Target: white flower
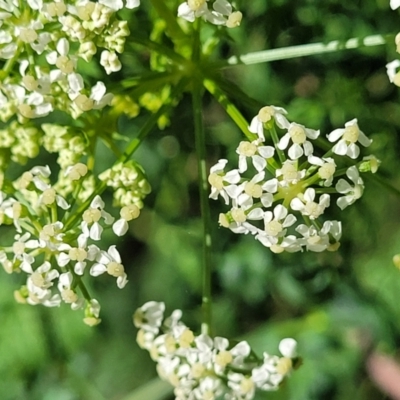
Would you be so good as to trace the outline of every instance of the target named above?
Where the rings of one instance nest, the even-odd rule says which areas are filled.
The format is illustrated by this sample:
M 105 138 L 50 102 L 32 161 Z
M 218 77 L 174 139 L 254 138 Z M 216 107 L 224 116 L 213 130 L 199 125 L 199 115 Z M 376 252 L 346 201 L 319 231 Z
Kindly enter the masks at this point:
M 279 186 L 284 187 L 295 184 L 305 176 L 305 170 L 299 171 L 298 169 L 297 162 L 291 160 L 287 160 L 282 164 L 282 168 L 276 170 L 275 174 L 277 178 L 280 178 L 279 182 Z
M 327 249 L 329 245 L 329 237 L 326 232 L 319 231 L 313 226 L 309 226 L 302 224 L 296 227 L 296 231 L 300 233 L 303 237 L 303 239 L 300 239 L 308 251 L 321 252 Z
M 273 157 L 275 151 L 274 147 L 270 146 L 260 146 L 261 142 L 259 138 L 258 140 L 251 142 L 245 141 L 241 141 L 236 151 L 237 154 L 239 154 L 239 172 L 242 173 L 247 170 L 247 158 L 251 157 L 254 168 L 259 172 L 265 169 L 267 162 L 266 160 Z
M 321 158 L 311 155 L 308 158 L 308 162 L 311 164 L 319 166 L 318 173 L 320 177 L 324 180 L 324 186 L 329 187 L 327 186 L 331 186 L 336 168 L 336 164 L 333 158 Z
M 286 110 L 280 107 L 270 106 L 266 106 L 259 110 L 258 115 L 253 118 L 248 128 L 250 132 L 254 133 L 258 135 L 260 140 L 265 141 L 263 124 L 267 123 L 273 119 L 278 127 L 284 129 L 288 128 L 290 124 L 284 115 L 288 113 Z
M 186 20 L 193 23 L 196 18 L 206 16 L 211 14 L 207 7 L 206 0 L 189 0 L 179 5 L 178 10 L 178 17 L 184 18 Z
M 358 199 L 362 196 L 364 188 L 364 183 L 362 179 L 359 174 L 358 170 L 356 166 L 348 167 L 346 174 L 350 180 L 355 184 L 352 187 L 345 179 L 340 179 L 336 185 L 335 188 L 338 192 L 346 195 L 337 199 L 337 204 L 341 210 L 354 203 Z
M 208 180 L 211 186 L 211 193 L 209 197 L 213 199 L 217 199 L 220 194 L 224 199 L 226 204 L 229 204 L 229 197 L 227 191 L 230 185 L 235 184 L 239 182 L 241 177 L 238 170 L 233 170 L 226 173 L 225 174 L 224 169 L 228 161 L 225 159 L 220 159 L 217 164 L 210 168 L 210 174 Z M 226 187 L 224 183 L 229 183 Z
M 291 201 L 290 206 L 293 210 L 300 211 L 302 215 L 309 216 L 313 220 L 319 217 L 330 204 L 330 196 L 327 194 L 321 194 L 318 204 L 314 201 L 316 193 L 314 188 L 309 188 L 303 193 L 305 194 L 300 194 Z
M 101 218 L 104 220 L 105 224 L 110 225 L 113 223 L 114 219 L 111 215 L 104 210 L 105 205 L 100 196 L 96 195 L 92 201 L 89 208 L 83 213 L 81 227 L 83 234 L 90 238 L 94 240 L 100 240 L 103 229 L 99 222 Z
M 277 146 L 280 150 L 285 150 L 288 146 L 291 139 L 293 144 L 292 144 L 288 152 L 289 157 L 293 160 L 300 158 L 304 154 L 309 157 L 313 151 L 313 146 L 310 141 L 307 140 L 307 138 L 315 140 L 318 137 L 320 132 L 318 131 L 306 128 L 302 125 L 296 123 L 292 123 L 287 127 L 288 131 L 280 140 Z
M 77 295 L 76 291 L 72 288 L 73 281 L 73 277 L 72 273 L 68 271 L 68 272 L 60 274 L 58 282 L 58 289 L 60 292 L 62 300 L 66 303 L 71 305 L 71 309 L 76 310 L 83 308 L 84 300 Z
M 97 277 L 107 271 L 108 274 L 117 278 L 117 286 L 122 289 L 126 285 L 127 281 L 127 276 L 124 269 L 119 252 L 117 250 L 115 245 L 109 247 L 108 252 L 100 251 L 96 258 L 97 263 L 92 266 L 90 270 L 90 275 Z
M 139 207 L 133 204 L 132 204 L 128 206 L 124 206 L 120 211 L 120 214 L 121 218 L 114 223 L 112 228 L 114 232 L 117 236 L 122 236 L 127 232 L 129 227 L 128 222 L 139 217 L 140 211 Z
M 165 304 L 162 302 L 151 301 L 146 303 L 141 307 L 137 309 L 133 317 L 134 325 L 138 328 L 157 334 L 161 325 L 163 319 L 165 308 Z
M 334 146 L 332 150 L 335 154 L 342 155 L 346 155 L 353 159 L 357 158 L 360 152 L 358 145 L 356 143 L 358 142 L 367 148 L 372 142 L 372 140 L 368 139 L 364 133 L 360 130 L 357 123 L 357 119 L 354 119 L 345 123 L 345 128 L 336 129 L 326 136 L 330 142 L 334 142 L 340 139 Z

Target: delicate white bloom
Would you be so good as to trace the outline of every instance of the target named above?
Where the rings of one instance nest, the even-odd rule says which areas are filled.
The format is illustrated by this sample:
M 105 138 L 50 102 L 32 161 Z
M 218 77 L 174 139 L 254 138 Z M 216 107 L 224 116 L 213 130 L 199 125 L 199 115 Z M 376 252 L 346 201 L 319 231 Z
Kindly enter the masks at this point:
M 146 303 L 136 311 L 133 318 L 134 324 L 137 328 L 143 329 L 157 334 L 161 325 L 163 319 L 165 308 L 165 304 L 161 302 L 150 301 Z
M 127 276 L 125 272 L 119 252 L 117 250 L 115 245 L 109 247 L 108 252 L 100 251 L 96 258 L 97 263 L 92 266 L 89 273 L 93 276 L 98 276 L 106 272 L 110 275 L 117 278 L 117 286 L 122 289 L 126 285 L 127 281 Z
M 190 22 L 194 22 L 195 18 L 206 16 L 210 14 L 210 12 L 207 7 L 206 0 L 189 0 L 179 5 L 178 10 L 178 16 Z
M 279 178 L 279 185 L 283 187 L 287 187 L 287 186 L 296 184 L 299 181 L 305 176 L 305 170 L 298 171 L 298 167 L 296 162 L 291 160 L 287 160 L 282 164 L 282 168 L 276 170 L 276 177 Z
M 259 172 L 264 170 L 267 164 L 267 160 L 273 157 L 275 152 L 274 147 L 270 146 L 260 146 L 261 142 L 259 138 L 258 140 L 251 142 L 241 141 L 235 153 L 239 154 L 239 172 L 242 173 L 247 170 L 247 158 L 251 158 L 254 168 Z
M 358 170 L 356 166 L 348 167 L 346 174 L 349 179 L 355 184 L 352 186 L 344 179 L 340 179 L 336 185 L 336 190 L 340 193 L 346 195 L 337 199 L 337 204 L 341 210 L 352 204 L 362 196 L 364 188 L 364 183 L 362 179 L 359 174 Z
M 258 135 L 261 141 L 265 141 L 264 130 L 263 123 L 268 123 L 273 119 L 279 128 L 286 129 L 288 128 L 290 124 L 286 117 L 287 111 L 280 107 L 270 106 L 266 106 L 259 110 L 258 115 L 253 118 L 248 129 L 249 131 Z
M 314 140 L 319 136 L 319 131 L 306 128 L 302 125 L 296 123 L 292 123 L 287 127 L 288 131 L 280 140 L 277 146 L 280 150 L 284 150 L 288 147 L 290 139 L 293 142 L 288 151 L 289 157 L 293 160 L 300 158 L 303 154 L 306 156 L 310 156 L 313 151 L 313 146 L 310 141 L 307 140 L 307 138 Z
M 286 228 L 292 226 L 296 222 L 296 218 L 293 214 L 288 214 L 287 208 L 280 204 L 275 207 L 273 212 L 269 211 L 265 212 L 264 217 L 264 231 L 260 230 L 256 237 L 264 246 L 269 247 L 278 243 L 280 237 L 284 237 L 286 233 Z
M 290 206 L 293 210 L 300 211 L 302 215 L 309 216 L 313 220 L 319 217 L 330 204 L 330 198 L 329 194 L 321 194 L 318 204 L 314 201 L 316 193 L 314 188 L 309 188 L 303 193 L 305 194 L 300 194 L 291 201 Z
M 327 186 L 331 186 L 336 168 L 336 164 L 333 158 L 321 158 L 311 155 L 308 158 L 308 162 L 311 164 L 319 166 L 318 173 L 320 177 L 324 180 L 324 186 L 329 187 Z
M 357 122 L 357 118 L 345 123 L 345 128 L 336 129 L 330 133 L 327 137 L 330 142 L 334 142 L 340 139 L 334 146 L 332 150 L 335 154 L 342 155 L 346 155 L 353 159 L 357 158 L 360 152 L 360 150 L 356 143 L 358 142 L 365 147 L 368 147 L 372 142 L 359 128 Z
M 83 214 L 83 220 L 81 226 L 83 234 L 90 238 L 94 240 L 100 240 L 103 229 L 99 221 L 103 219 L 105 224 L 110 225 L 113 223 L 114 219 L 111 215 L 104 210 L 105 205 L 100 196 L 96 195 L 90 205 L 90 208 L 86 210 Z
M 129 227 L 128 222 L 139 217 L 140 213 L 140 211 L 139 207 L 133 204 L 132 205 L 126 206 L 125 206 L 121 209 L 120 214 L 121 218 L 114 223 L 113 225 L 113 229 L 114 233 L 118 236 L 122 236 L 127 232 Z
M 228 161 L 229 160 L 224 159 L 220 159 L 217 164 L 210 168 L 210 174 L 208 180 L 211 186 L 211 193 L 209 197 L 213 199 L 217 199 L 220 194 L 224 199 L 226 204 L 229 204 L 229 196 L 227 192 L 229 185 L 235 184 L 240 181 L 240 175 L 238 170 L 229 171 L 229 172 L 225 174 L 224 169 Z M 228 185 L 224 186 L 226 182 Z

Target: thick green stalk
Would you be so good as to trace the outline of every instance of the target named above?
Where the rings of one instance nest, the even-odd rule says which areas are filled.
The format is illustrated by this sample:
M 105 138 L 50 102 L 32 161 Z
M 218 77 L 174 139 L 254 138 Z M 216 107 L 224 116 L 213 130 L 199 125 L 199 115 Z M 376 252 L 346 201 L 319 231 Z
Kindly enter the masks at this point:
M 317 55 L 349 49 L 355 49 L 361 47 L 371 47 L 386 44 L 388 41 L 393 39 L 393 35 L 381 36 L 383 35 L 374 35 L 363 38 L 353 38 L 346 41 L 341 41 L 337 40 L 327 43 L 315 43 L 288 47 L 254 52 L 239 56 L 230 57 L 221 67 L 226 66 L 224 67 L 239 65 L 243 64 L 248 65 L 300 57 L 313 55 Z
M 236 107 L 219 88 L 215 82 L 210 80 L 206 79 L 203 83 L 205 87 L 214 97 L 241 130 L 248 139 L 248 140 L 253 141 L 257 139 L 257 135 L 254 134 L 249 131 L 248 126 L 249 124 L 240 112 Z

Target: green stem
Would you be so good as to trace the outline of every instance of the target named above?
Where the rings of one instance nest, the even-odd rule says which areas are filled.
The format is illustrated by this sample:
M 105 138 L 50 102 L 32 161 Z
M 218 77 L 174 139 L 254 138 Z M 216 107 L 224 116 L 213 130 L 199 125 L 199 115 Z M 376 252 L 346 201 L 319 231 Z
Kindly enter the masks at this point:
M 202 323 L 201 330 L 202 334 L 211 335 L 212 313 L 211 276 L 212 271 L 211 258 L 211 237 L 210 214 L 208 194 L 209 192 L 206 163 L 206 156 L 205 133 L 202 112 L 202 82 L 197 80 L 193 82 L 192 95 L 196 150 L 198 164 L 199 184 L 199 188 L 201 211 L 203 236 L 202 255 Z M 195 37 L 192 56 L 194 64 L 199 60 L 201 55 L 200 50 L 199 21 L 196 26 Z
M 371 47 L 386 44 L 388 41 L 393 39 L 393 35 L 374 35 L 363 38 L 353 38 L 346 41 L 341 41 L 337 40 L 326 43 L 317 43 L 301 45 L 261 51 L 250 53 L 240 56 L 236 56 L 230 57 L 222 66 L 220 63 L 220 67 L 226 67 L 244 64 L 248 65 L 300 57 L 313 55 L 317 55 L 349 49 L 355 49 L 361 47 Z
M 240 112 L 236 107 L 219 88 L 215 82 L 210 80 L 206 79 L 203 83 L 205 87 L 214 97 L 241 130 L 248 139 L 249 141 L 253 141 L 257 139 L 257 135 L 254 134 L 249 131 L 248 126 L 249 124 Z
M 171 49 L 161 44 L 149 39 L 144 37 L 134 36 L 129 43 L 131 45 L 137 44 L 143 46 L 148 49 L 152 50 L 159 54 L 163 55 L 179 65 L 183 62 L 187 62 L 187 59 L 186 59 L 178 53 Z
M 175 14 L 167 7 L 164 0 L 150 0 L 151 3 L 160 17 L 166 21 L 168 34 L 173 38 L 178 39 L 186 39 L 186 36 L 180 26 L 177 22 L 177 18 Z

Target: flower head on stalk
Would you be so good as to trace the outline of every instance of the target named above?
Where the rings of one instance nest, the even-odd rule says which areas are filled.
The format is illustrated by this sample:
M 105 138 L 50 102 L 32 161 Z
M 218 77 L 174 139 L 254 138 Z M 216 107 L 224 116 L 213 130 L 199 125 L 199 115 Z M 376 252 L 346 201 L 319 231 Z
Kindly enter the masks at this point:
M 319 131 L 307 128 L 302 125 L 287 121 L 285 109 L 266 105 L 252 120 L 248 129 L 259 137 L 256 141 L 241 141 L 236 151 L 239 156 L 238 168 L 227 171 L 227 160 L 221 160 L 210 170 L 211 198 L 216 199 L 220 193 L 231 209 L 219 217 L 219 224 L 237 233 L 254 235 L 256 239 L 276 254 L 283 251 L 294 252 L 305 249 L 318 252 L 326 250 L 334 251 L 338 248 L 342 230 L 340 221 L 320 221 L 331 206 L 331 199 L 336 197 L 338 208 L 343 209 L 361 197 L 364 187 L 363 181 L 358 172 L 376 171 L 379 163 L 372 155 L 359 163 L 359 168 L 355 165 L 346 169 L 346 174 L 354 186 L 341 177 L 345 171 L 337 167 L 341 161 L 340 157 L 347 156 L 353 159 L 357 158 L 360 152 L 357 142 L 368 147 L 371 142 L 359 128 L 356 118 L 347 122 L 344 128 L 332 131 L 328 136 L 329 141 L 336 142 L 331 150 L 332 156 L 316 156 L 313 141 L 319 137 Z M 272 137 L 273 146 L 264 145 L 267 137 Z M 294 143 L 289 146 L 290 140 Z M 251 159 L 251 164 L 246 160 Z
M 266 391 L 277 390 L 282 383 L 300 363 L 300 359 L 297 353 L 297 342 L 291 338 L 282 339 L 279 345 L 280 356 L 275 356 L 265 353 L 261 359 L 256 356 L 246 341 L 234 343 L 223 337 L 211 337 L 205 334 L 196 335 L 181 320 L 182 313 L 179 309 L 174 311 L 171 316 L 163 321 L 165 304 L 152 301 L 145 304 L 134 313 L 134 325 L 139 328 L 137 339 L 139 346 L 148 350 L 152 358 L 157 364 L 157 372 L 162 379 L 167 381 L 173 386 L 176 399 L 215 399 L 223 396 L 227 399 L 253 399 L 257 390 Z
M 96 244 L 100 241 L 104 229 L 111 226 L 114 219 L 106 210 L 106 205 L 91 183 L 91 176 L 86 165 L 81 163 L 70 166 L 59 172 L 65 185 L 51 184 L 51 169 L 47 166 L 36 166 L 25 172 L 13 183 L 7 181 L 8 193 L 0 191 L 0 224 L 14 225 L 16 232 L 13 242 L 0 249 L 0 261 L 7 273 L 20 272 L 26 274 L 26 282 L 15 294 L 16 301 L 33 305 L 41 304 L 47 307 L 56 307 L 64 303 L 69 304 L 72 310 L 85 309 L 84 322 L 92 326 L 99 323 L 100 304 L 90 296 L 84 285 L 84 279 L 101 275 L 105 273 L 115 278 L 118 287 L 122 289 L 128 281 L 121 257 L 115 245 L 110 246 L 106 252 Z M 118 225 L 117 234 L 120 236 L 127 232 L 127 222 L 139 216 L 139 207 L 134 204 L 128 204 L 121 209 L 121 217 L 124 227 Z M 129 183 L 134 184 L 135 179 L 131 176 Z M 82 198 L 81 191 L 89 195 Z M 88 179 L 89 186 L 85 187 Z

